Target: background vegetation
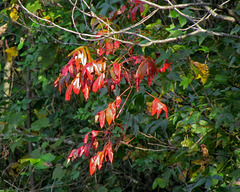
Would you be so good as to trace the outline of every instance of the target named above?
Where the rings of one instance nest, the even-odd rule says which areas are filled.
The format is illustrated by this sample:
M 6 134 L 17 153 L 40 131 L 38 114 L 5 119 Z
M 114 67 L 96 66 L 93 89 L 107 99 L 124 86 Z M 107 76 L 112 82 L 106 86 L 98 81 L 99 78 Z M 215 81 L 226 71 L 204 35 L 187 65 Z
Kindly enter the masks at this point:
M 0 45 L 1 49 L 0 66 L 0 114 L 0 189 L 7 191 L 150 191 L 240 191 L 240 72 L 240 4 L 238 0 L 226 1 L 213 1 L 205 3 L 201 1 L 130 1 L 110 0 L 90 1 L 38 0 L 8 1 L 2 0 L 0 4 Z M 72 94 L 71 101 L 65 101 L 65 87 L 61 95 L 54 86 L 54 82 L 57 78 L 62 67 L 69 62 L 68 54 L 79 46 L 88 46 L 93 56 L 97 59 L 96 51 L 103 40 L 112 38 L 122 43 L 114 54 L 105 55 L 109 64 L 124 54 L 151 56 L 159 69 L 163 68 L 167 58 L 171 68 L 154 76 L 151 87 L 148 87 L 148 81 L 145 77 L 140 84 L 139 92 L 136 91 L 134 81 L 131 94 L 124 94 L 122 103 L 127 102 L 116 122 L 122 126 L 124 131 L 117 127 L 113 129 L 113 141 L 121 141 L 113 147 L 114 156 L 113 163 L 107 162 L 90 177 L 89 170 L 89 158 L 82 157 L 68 164 L 66 160 L 72 150 L 83 145 L 84 135 L 92 130 L 101 130 L 98 123 L 95 123 L 94 116 L 130 86 L 123 80 L 115 91 L 109 93 L 106 86 L 96 93 L 90 92 L 87 102 L 81 93 L 78 95 Z M 163 111 L 158 119 L 152 115 L 152 98 L 145 91 L 165 103 L 168 109 L 168 117 Z M 106 27 L 108 31 L 102 35 L 97 33 Z M 94 155 L 94 151 L 90 151 L 90 156 Z

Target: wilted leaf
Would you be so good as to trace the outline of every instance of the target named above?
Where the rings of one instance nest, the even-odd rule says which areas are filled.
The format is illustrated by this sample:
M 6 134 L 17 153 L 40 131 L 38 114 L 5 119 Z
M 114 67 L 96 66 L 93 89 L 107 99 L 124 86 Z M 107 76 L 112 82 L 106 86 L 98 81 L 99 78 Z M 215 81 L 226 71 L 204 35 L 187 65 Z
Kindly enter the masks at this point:
M 6 29 L 7 31 L 8 23 L 7 23 L 1 26 L 0 27 L 0 37 L 4 32 L 5 34 Z

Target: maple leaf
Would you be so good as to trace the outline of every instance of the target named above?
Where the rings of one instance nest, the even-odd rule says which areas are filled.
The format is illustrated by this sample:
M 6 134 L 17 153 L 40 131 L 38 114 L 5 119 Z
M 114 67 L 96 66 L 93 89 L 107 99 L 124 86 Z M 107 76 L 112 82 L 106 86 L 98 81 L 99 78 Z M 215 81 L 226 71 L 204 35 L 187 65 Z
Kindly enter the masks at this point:
M 163 111 L 161 110 L 164 110 L 166 114 L 166 118 L 168 118 L 168 111 L 167 106 L 163 103 L 159 101 L 160 100 L 155 98 L 152 105 L 152 117 L 156 112 L 157 114 L 157 119 L 159 118 L 159 114 Z
M 169 69 L 171 64 L 172 64 L 172 62 L 168 63 L 168 59 L 166 59 L 166 60 L 163 67 L 159 69 L 160 74 L 161 73 L 165 72 L 165 70 Z

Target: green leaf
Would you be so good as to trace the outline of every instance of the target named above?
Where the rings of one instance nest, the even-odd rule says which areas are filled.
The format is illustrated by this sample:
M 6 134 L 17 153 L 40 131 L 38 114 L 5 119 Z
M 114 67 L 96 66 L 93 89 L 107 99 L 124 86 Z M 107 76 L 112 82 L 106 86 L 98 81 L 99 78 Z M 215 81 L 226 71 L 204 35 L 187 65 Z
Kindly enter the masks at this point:
M 35 1 L 27 3 L 26 8 L 32 13 L 33 13 L 42 8 L 42 7 L 39 1 Z
M 57 180 L 55 179 L 61 180 L 64 176 L 66 171 L 59 165 L 57 165 L 53 172 L 52 177 L 53 180 Z
M 48 126 L 49 124 L 49 119 L 47 118 L 43 118 L 39 119 L 32 123 L 31 128 L 31 130 L 35 131 L 39 131 L 40 129 Z
M 183 75 L 179 77 L 182 79 L 182 80 L 180 84 L 180 86 L 183 86 L 183 89 L 186 89 L 191 82 L 193 80 L 194 76 L 190 74 L 186 75 L 188 76 L 183 76 Z

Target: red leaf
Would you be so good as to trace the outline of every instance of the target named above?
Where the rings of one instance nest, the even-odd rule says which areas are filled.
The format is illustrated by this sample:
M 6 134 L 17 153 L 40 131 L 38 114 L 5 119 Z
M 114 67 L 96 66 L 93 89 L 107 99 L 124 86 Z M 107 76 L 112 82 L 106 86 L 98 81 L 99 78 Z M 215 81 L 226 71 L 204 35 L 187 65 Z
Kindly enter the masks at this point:
M 139 81 L 143 80 L 144 77 L 147 72 L 148 67 L 148 63 L 145 61 L 143 61 L 139 66 L 137 72 L 136 71 L 136 76 L 141 80 Z
M 95 162 L 96 156 L 92 156 L 94 157 L 91 157 L 89 166 L 89 170 L 91 177 L 93 174 L 96 170 L 96 163 Z
M 79 147 L 77 151 L 78 157 L 81 157 L 85 150 L 85 146 L 80 146 L 82 147 Z
M 81 87 L 82 89 L 81 90 L 86 101 L 89 97 L 89 92 L 90 88 L 85 81 L 85 79 L 82 83 Z
M 135 6 L 131 12 L 132 23 L 134 23 L 136 15 L 138 8 L 138 6 L 136 6 L 136 8 Z
M 103 48 L 99 48 L 97 51 L 99 56 L 101 56 L 105 53 L 105 49 Z
M 96 93 L 98 90 L 99 89 L 103 86 L 104 82 L 104 75 L 102 72 L 99 77 L 98 75 L 98 77 L 93 84 L 92 89 L 92 91 Z
M 67 165 L 69 163 L 71 158 L 74 156 L 76 149 L 73 149 L 69 155 L 67 159 Z
M 109 104 L 108 107 L 109 108 L 111 109 L 112 113 L 112 120 L 114 121 L 115 120 L 116 112 L 116 106 L 114 102 L 113 102 Z
M 73 64 L 70 64 L 68 68 L 70 74 L 73 75 L 74 73 L 74 68 Z
M 72 84 L 70 84 L 67 88 L 65 95 L 65 100 L 70 101 L 72 89 Z
M 80 81 L 80 77 L 76 77 L 73 81 L 72 85 L 73 83 L 73 92 L 78 95 L 80 91 L 81 86 Z
M 139 78 L 137 78 L 135 79 L 136 83 L 136 87 L 138 93 L 139 91 Z
M 88 141 L 88 137 L 89 133 L 87 133 L 84 138 L 84 143 L 86 144 Z
M 119 41 L 115 41 L 114 44 L 114 48 L 117 49 L 119 48 L 120 44 L 120 42 Z
M 102 129 L 105 123 L 105 111 L 100 111 L 99 114 L 99 120 L 100 126 Z
M 97 138 L 95 138 L 92 144 L 92 148 L 96 151 L 98 147 L 99 142 L 95 139 Z
M 68 73 L 68 69 L 69 71 L 68 66 L 69 65 L 65 65 L 62 69 L 61 72 L 63 76 L 66 76 Z
M 94 138 L 98 135 L 99 131 L 93 130 L 91 131 L 92 137 L 93 138 Z
M 170 64 L 172 64 L 172 62 L 168 63 L 167 64 L 168 60 L 167 58 L 166 60 L 163 67 L 159 69 L 160 74 L 161 73 L 166 72 L 164 71 L 170 68 Z
M 98 162 L 96 162 L 98 166 L 98 170 L 100 170 L 102 168 L 102 164 L 104 157 L 104 151 L 101 151 L 97 153 L 97 157 L 98 156 L 96 160 Z
M 111 163 L 112 165 L 114 154 L 112 150 L 112 144 L 110 141 L 107 149 L 107 151 L 109 160 Z
M 105 46 L 106 51 L 106 55 L 109 55 L 113 50 L 113 43 L 112 42 L 110 43 L 106 43 Z
M 155 98 L 152 105 L 152 117 L 157 111 L 157 119 L 159 118 L 159 114 L 163 111 L 161 110 L 164 110 L 166 114 L 166 118 L 168 118 L 168 110 L 166 105 L 158 100 L 158 99 Z
M 78 157 L 81 157 L 85 150 L 85 146 L 80 146 L 82 147 L 79 147 L 77 151 Z
M 118 78 L 120 79 L 121 75 L 121 65 L 118 63 L 114 63 L 113 65 L 113 69 L 115 74 L 117 77 Z
M 90 150 L 91 146 L 91 143 L 89 143 L 84 146 L 85 147 L 84 152 L 85 157 L 86 159 L 89 155 Z
M 118 96 L 116 98 L 116 104 L 117 110 L 120 106 L 121 102 L 121 98 L 122 97 Z
M 152 104 L 152 116 L 156 113 L 158 105 L 158 99 L 155 98 Z
M 113 115 L 112 110 L 108 107 L 106 110 L 106 119 L 109 125 L 110 125 L 113 119 Z
M 131 82 L 130 79 L 129 74 L 126 70 L 124 73 L 124 76 L 127 83 L 131 86 Z

